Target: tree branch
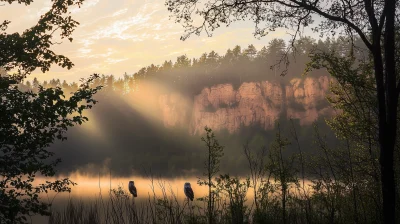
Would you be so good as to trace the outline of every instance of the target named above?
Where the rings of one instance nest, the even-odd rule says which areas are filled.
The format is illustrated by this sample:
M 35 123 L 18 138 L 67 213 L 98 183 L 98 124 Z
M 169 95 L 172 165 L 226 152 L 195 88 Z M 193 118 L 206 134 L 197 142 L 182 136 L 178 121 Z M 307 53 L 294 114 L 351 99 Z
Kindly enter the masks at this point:
M 353 23 L 348 20 L 348 19 L 332 15 L 328 13 L 324 12 L 316 7 L 310 4 L 305 3 L 304 1 L 300 2 L 299 1 L 291 0 L 291 1 L 308 10 L 314 11 L 316 13 L 326 18 L 327 19 L 334 21 L 341 22 L 347 25 L 351 28 L 355 30 L 360 37 L 368 48 L 370 50 L 372 50 L 372 45 L 368 39 L 359 27 L 358 27 Z

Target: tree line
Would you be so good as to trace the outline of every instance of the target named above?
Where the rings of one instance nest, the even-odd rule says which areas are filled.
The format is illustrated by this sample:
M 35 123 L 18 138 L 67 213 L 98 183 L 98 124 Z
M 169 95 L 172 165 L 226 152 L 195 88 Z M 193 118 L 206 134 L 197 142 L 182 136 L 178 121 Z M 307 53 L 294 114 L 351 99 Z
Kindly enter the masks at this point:
M 323 70 L 316 70 L 312 71 L 306 76 L 301 76 L 306 68 L 306 64 L 310 59 L 311 54 L 319 52 L 335 52 L 335 55 L 346 56 L 354 53 L 354 57 L 361 59 L 365 56 L 365 49 L 359 39 L 357 43 L 358 50 L 353 50 L 350 38 L 340 37 L 335 39 L 327 38 L 324 40 L 316 40 L 309 37 L 303 37 L 295 42 L 296 51 L 286 52 L 287 44 L 283 39 L 274 39 L 269 42 L 269 45 L 258 50 L 251 44 L 244 48 L 237 46 L 231 49 L 228 49 L 224 55 L 220 55 L 214 51 L 208 53 L 204 53 L 198 58 L 189 59 L 185 54 L 177 57 L 175 62 L 170 61 L 166 61 L 161 65 L 156 65 L 152 64 L 142 68 L 133 74 L 124 74 L 118 78 L 113 75 L 103 75 L 94 81 L 93 86 L 101 85 L 105 87 L 107 91 L 113 91 L 122 96 L 140 90 L 141 82 L 146 81 L 150 81 L 157 82 L 169 87 L 168 89 L 179 92 L 188 96 L 192 96 L 200 93 L 203 88 L 219 84 L 231 83 L 236 88 L 245 82 L 270 81 L 285 84 L 289 84 L 291 79 L 295 78 L 316 77 L 329 74 Z M 49 81 L 40 82 L 35 77 L 32 82 L 28 81 L 21 85 L 21 89 L 32 89 L 36 88 L 40 85 L 47 88 L 53 87 L 61 87 L 66 93 L 76 90 L 78 86 L 76 83 L 69 83 L 65 80 L 53 79 Z M 287 67 L 278 63 L 288 56 L 290 62 Z

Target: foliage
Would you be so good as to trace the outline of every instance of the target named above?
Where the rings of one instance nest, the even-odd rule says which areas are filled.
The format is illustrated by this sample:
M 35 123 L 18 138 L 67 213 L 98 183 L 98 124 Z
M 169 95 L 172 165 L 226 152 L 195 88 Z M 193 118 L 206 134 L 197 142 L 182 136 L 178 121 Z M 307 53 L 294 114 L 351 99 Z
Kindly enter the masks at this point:
M 243 224 L 245 220 L 248 220 L 249 212 L 250 212 L 249 207 L 245 205 L 246 199 L 246 195 L 250 186 L 250 179 L 248 178 L 242 182 L 239 178 L 235 177 L 230 177 L 229 174 L 225 174 L 219 176 L 216 180 L 217 191 L 225 195 L 228 200 L 228 208 L 229 212 L 227 216 L 228 222 L 234 224 Z
M 36 25 L 24 31 L 22 34 L 16 33 L 9 34 L 5 32 L 11 22 L 6 20 L 0 26 L 0 38 L 1 42 L 0 47 L 0 51 L 2 56 L 0 59 L 0 67 L 2 67 L 8 71 L 12 69 L 17 69 L 19 78 L 24 78 L 36 69 L 39 68 L 44 72 L 49 70 L 52 64 L 56 64 L 62 67 L 70 68 L 74 65 L 68 58 L 62 55 L 58 55 L 49 48 L 56 43 L 53 40 L 55 31 L 59 31 L 61 40 L 62 39 L 74 40 L 71 35 L 75 28 L 79 24 L 77 21 L 73 20 L 71 16 L 67 14 L 69 6 L 80 6 L 84 0 L 72 0 L 64 1 L 62 0 L 52 1 L 52 7 L 43 15 L 40 18 Z M 6 2 L 10 4 L 17 2 L 20 4 L 30 5 L 34 0 L 7 0 Z
M 327 122 L 335 132 L 338 138 L 345 141 L 345 145 L 337 150 L 334 154 L 329 150 L 326 151 L 325 155 L 331 154 L 333 158 L 347 156 L 347 166 L 343 167 L 343 163 L 336 172 L 340 174 L 336 178 L 346 178 L 342 181 L 348 185 L 354 198 L 352 210 L 355 212 L 354 220 L 359 221 L 360 200 L 358 198 L 360 194 L 370 194 L 373 201 L 368 202 L 369 205 L 375 207 L 376 211 L 381 212 L 381 207 L 375 203 L 382 203 L 382 193 L 380 190 L 379 182 L 381 178 L 381 168 L 378 160 L 379 156 L 378 117 L 378 111 L 374 108 L 377 102 L 375 97 L 377 93 L 374 77 L 370 75 L 372 72 L 372 66 L 371 62 L 365 61 L 359 61 L 356 64 L 354 58 L 350 58 L 338 57 L 331 54 L 319 54 L 314 56 L 313 60 L 308 66 L 319 68 L 323 64 L 337 81 L 330 87 L 333 95 L 327 99 L 335 109 L 343 111 Z M 378 219 L 381 217 L 375 217 L 372 219 Z
M 204 167 L 205 171 L 203 175 L 206 179 L 199 179 L 197 183 L 201 186 L 204 185 L 208 185 L 208 197 L 201 198 L 202 201 L 207 201 L 207 209 L 208 223 L 211 224 L 216 222 L 215 215 L 215 209 L 216 201 L 219 193 L 215 190 L 216 186 L 213 179 L 220 169 L 220 159 L 223 155 L 223 146 L 221 146 L 216 138 L 214 133 L 211 129 L 206 126 L 205 129 L 206 133 L 206 137 L 202 137 L 200 141 L 204 142 L 207 149 L 207 157 L 204 163 Z
M 286 138 L 282 138 L 279 124 L 277 124 L 277 131 L 276 138 L 274 142 L 271 147 L 269 154 L 269 161 L 266 167 L 271 174 L 272 178 L 274 178 L 275 184 L 281 191 L 282 215 L 283 223 L 287 223 L 287 216 L 286 205 L 288 198 L 290 189 L 292 184 L 298 184 L 298 180 L 296 176 L 297 171 L 294 165 L 295 157 L 284 159 L 283 155 L 283 151 L 287 145 L 291 144 Z
M 331 87 L 332 96 L 328 97 L 329 103 L 336 109 L 342 111 L 329 123 L 340 139 L 351 139 L 366 144 L 372 143 L 376 146 L 378 139 L 378 126 L 377 122 L 378 116 L 378 112 L 374 106 L 378 103 L 375 97 L 377 89 L 374 85 L 373 68 L 371 62 L 365 61 L 359 61 L 356 63 L 355 59 L 350 57 L 338 57 L 331 53 L 320 53 L 314 55 L 312 61 L 307 65 L 312 69 L 317 69 L 324 66 L 335 79 L 335 81 Z
M 60 88 L 50 89 L 39 88 L 38 93 L 20 91 L 15 85 L 0 89 L 0 96 L 2 100 L 0 106 L 0 135 L 1 143 L 0 172 L 3 178 L 0 182 L 1 192 L 0 196 L 1 208 L 1 220 L 8 222 L 21 222 L 25 220 L 25 215 L 37 214 L 48 215 L 47 209 L 50 204 L 39 201 L 39 193 L 46 193 L 50 190 L 58 192 L 69 191 L 68 185 L 75 184 L 67 179 L 35 185 L 34 181 L 37 175 L 48 177 L 55 176 L 55 167 L 60 161 L 59 159 L 54 161 L 49 160 L 55 153 L 45 149 L 53 143 L 55 139 L 66 140 L 64 133 L 70 127 L 76 124 L 81 124 L 88 119 L 82 114 L 84 110 L 89 109 L 97 102 L 91 98 L 100 88 L 91 89 L 89 85 L 96 76 L 94 76 L 81 85 L 79 90 L 67 100 L 63 98 L 63 93 Z M 3 84 L 11 79 L 1 78 Z
M 57 159 L 52 159 L 54 152 L 48 150 L 49 146 L 57 140 L 66 140 L 65 133 L 69 127 L 82 123 L 88 120 L 83 114 L 85 110 L 90 109 L 97 101 L 93 99 L 93 95 L 97 93 L 101 87 L 91 88 L 92 82 L 99 77 L 95 74 L 86 80 L 82 80 L 82 84 L 76 87 L 75 92 L 66 98 L 61 87 L 46 88 L 38 84 L 36 79 L 33 83 L 34 91 L 21 89 L 19 84 L 37 68 L 46 73 L 54 63 L 62 67 L 70 68 L 74 65 L 69 59 L 62 55 L 58 55 L 49 48 L 54 45 L 53 36 L 57 30 L 60 34 L 60 38 L 72 41 L 71 35 L 78 23 L 67 14 L 68 8 L 75 5 L 80 6 L 84 0 L 73 0 L 63 1 L 53 1 L 51 9 L 40 18 L 37 24 L 21 33 L 5 33 L 11 21 L 4 21 L 0 26 L 0 67 L 4 69 L 5 73 L 15 71 L 12 75 L 0 74 L 0 176 L 0 223 L 27 223 L 27 216 L 38 215 L 50 215 L 49 210 L 52 201 L 44 202 L 40 196 L 51 191 L 59 192 L 70 191 L 70 185 L 76 184 L 67 178 L 43 183 L 35 181 L 38 176 L 48 178 L 55 175 L 55 167 L 61 161 Z M 32 0 L 24 0 L 20 1 L 8 0 L 9 4 L 16 2 L 27 5 L 31 4 Z

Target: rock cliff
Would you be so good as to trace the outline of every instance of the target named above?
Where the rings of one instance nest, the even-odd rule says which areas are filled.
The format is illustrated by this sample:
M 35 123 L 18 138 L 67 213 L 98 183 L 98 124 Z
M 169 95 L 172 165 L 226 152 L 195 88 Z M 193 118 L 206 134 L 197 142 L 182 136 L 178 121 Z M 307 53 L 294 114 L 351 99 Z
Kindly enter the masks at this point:
M 330 80 L 329 76 L 322 76 L 318 78 L 313 78 L 293 79 L 286 85 L 276 82 L 271 82 L 267 81 L 242 83 L 236 91 L 231 84 L 222 84 L 203 89 L 200 94 L 194 96 L 192 100 L 188 100 L 179 93 L 173 93 L 159 96 L 159 104 L 162 114 L 162 119 L 166 127 L 183 126 L 187 126 L 191 134 L 202 133 L 204 126 L 207 125 L 214 130 L 226 129 L 231 133 L 235 132 L 242 126 L 248 126 L 252 124 L 258 124 L 266 129 L 270 129 L 274 127 L 274 122 L 280 117 L 300 119 L 300 125 L 310 124 L 321 116 L 331 116 L 333 111 L 330 109 L 325 97 L 329 90 Z

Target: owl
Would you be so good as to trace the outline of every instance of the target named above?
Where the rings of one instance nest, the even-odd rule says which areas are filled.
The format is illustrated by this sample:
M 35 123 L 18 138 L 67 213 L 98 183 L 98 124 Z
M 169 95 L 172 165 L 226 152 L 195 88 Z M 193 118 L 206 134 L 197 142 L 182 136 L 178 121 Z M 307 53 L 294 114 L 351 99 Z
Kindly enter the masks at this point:
M 194 193 L 191 187 L 190 182 L 189 184 L 188 182 L 184 184 L 184 192 L 187 198 L 191 200 L 192 202 L 194 198 Z
M 134 184 L 134 181 L 129 181 L 129 183 L 128 188 L 130 193 L 135 197 L 137 197 L 137 190 Z

